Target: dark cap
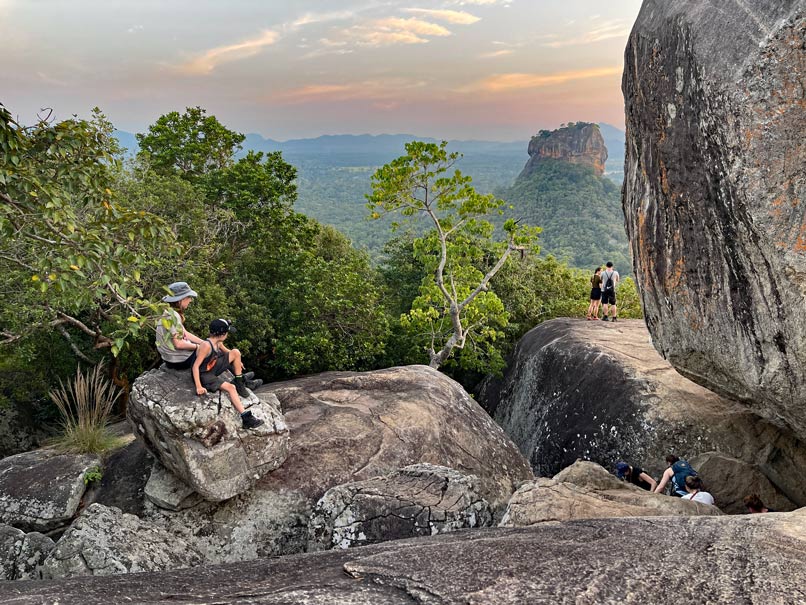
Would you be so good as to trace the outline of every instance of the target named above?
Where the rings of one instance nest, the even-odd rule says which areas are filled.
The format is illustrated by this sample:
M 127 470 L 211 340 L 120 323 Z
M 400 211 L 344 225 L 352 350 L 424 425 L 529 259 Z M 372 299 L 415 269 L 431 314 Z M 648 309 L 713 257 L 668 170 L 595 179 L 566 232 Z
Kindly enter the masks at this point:
M 220 336 L 229 333 L 233 333 L 237 330 L 232 325 L 230 321 L 223 319 L 215 319 L 210 323 L 209 330 L 209 334 L 212 336 Z
M 616 473 L 619 478 L 623 479 L 626 475 L 630 468 L 630 466 L 625 462 L 621 461 L 616 464 Z

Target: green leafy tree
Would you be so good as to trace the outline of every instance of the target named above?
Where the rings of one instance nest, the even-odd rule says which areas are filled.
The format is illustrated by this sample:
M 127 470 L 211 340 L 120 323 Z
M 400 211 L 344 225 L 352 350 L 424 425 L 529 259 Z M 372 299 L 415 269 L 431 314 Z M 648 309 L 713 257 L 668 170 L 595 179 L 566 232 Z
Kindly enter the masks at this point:
M 424 279 L 419 294 L 403 322 L 411 331 L 427 335 L 430 367 L 438 368 L 457 350 L 468 348 L 475 356 L 470 363 L 501 365 L 504 361 L 490 354 L 495 351 L 494 342 L 507 322 L 507 315 L 500 300 L 488 287 L 513 251 L 521 253 L 534 245 L 538 229 L 520 226 L 511 218 L 502 225 L 507 239 L 494 248 L 494 258 L 482 259 L 484 244 L 493 235 L 493 226 L 485 217 L 502 211 L 503 201 L 492 196 L 479 194 L 470 184 L 472 179 L 457 170 L 449 173 L 460 156 L 446 151 L 447 143 L 435 144 L 414 141 L 405 145 L 406 154 L 378 169 L 372 177 L 372 194 L 367 196 L 371 217 L 377 219 L 387 213 L 397 213 L 406 219 L 421 216 L 434 227 L 425 237 L 415 240 L 415 256 L 434 276 Z
M 58 330 L 78 357 L 90 362 L 83 344 L 87 339 L 94 349 L 109 349 L 117 355 L 127 337 L 138 333 L 153 306 L 143 295 L 142 280 L 154 248 L 170 248 L 175 243 L 166 222 L 147 212 L 133 210 L 120 201 L 111 188 L 119 166 L 117 141 L 112 136 L 112 126 L 96 108 L 90 121 L 75 118 L 57 122 L 45 118 L 30 128 L 17 123 L 6 108 L 0 106 L 0 275 L 7 294 L 0 312 L 0 330 L 4 342 L 10 343 L 39 330 Z
M 225 168 L 231 164 L 235 155 L 240 149 L 245 136 L 227 129 L 213 116 L 208 116 L 205 109 L 198 107 L 187 107 L 183 115 L 175 111 L 162 116 L 150 127 L 148 133 L 136 135 L 141 156 L 147 155 L 154 170 L 161 173 L 177 172 L 184 178 L 193 182 L 213 170 Z

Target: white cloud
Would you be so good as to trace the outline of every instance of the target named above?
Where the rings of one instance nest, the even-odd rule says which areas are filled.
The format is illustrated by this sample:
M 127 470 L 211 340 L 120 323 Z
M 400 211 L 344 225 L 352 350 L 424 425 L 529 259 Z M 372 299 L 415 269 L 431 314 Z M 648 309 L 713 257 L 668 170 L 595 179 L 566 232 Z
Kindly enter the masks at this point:
M 504 49 L 481 54 L 479 57 L 484 59 L 495 58 L 512 54 L 514 51 L 511 49 Z
M 480 21 L 480 18 L 464 11 L 444 10 L 413 8 L 406 8 L 406 12 L 422 14 L 428 17 L 454 24 L 467 25 Z
M 179 70 L 188 74 L 203 75 L 211 73 L 218 65 L 243 59 L 254 56 L 259 53 L 262 48 L 274 44 L 280 36 L 276 31 L 266 30 L 259 37 L 245 40 L 234 44 L 213 48 L 178 66 Z
M 430 38 L 450 36 L 452 32 L 441 25 L 417 18 L 405 18 L 390 17 L 371 21 L 345 29 L 336 41 L 348 41 L 354 45 L 377 47 L 401 44 L 423 44 L 428 42 Z
M 560 48 L 570 46 L 574 46 L 585 45 L 611 39 L 622 39 L 626 40 L 629 35 L 630 27 L 625 21 L 607 21 L 602 23 L 598 26 L 579 36 L 550 42 L 543 43 L 543 46 L 553 48 Z
M 127 29 L 127 33 L 133 34 L 138 32 L 143 31 L 144 27 L 143 25 L 134 25 Z

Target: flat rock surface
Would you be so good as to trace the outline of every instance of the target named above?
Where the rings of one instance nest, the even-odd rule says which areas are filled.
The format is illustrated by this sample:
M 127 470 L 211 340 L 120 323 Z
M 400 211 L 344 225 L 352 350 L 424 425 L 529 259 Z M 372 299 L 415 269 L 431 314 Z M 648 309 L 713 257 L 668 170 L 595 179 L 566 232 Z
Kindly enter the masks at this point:
M 803 75 L 806 70 L 806 0 L 645 0 L 627 44 L 623 88 L 626 110 L 626 148 L 623 205 L 636 275 L 647 323 L 659 350 L 681 373 L 717 392 L 737 400 L 773 422 L 786 426 L 806 441 L 806 323 L 803 319 L 806 296 L 806 170 L 806 117 L 803 100 Z
M 128 602 L 149 603 L 216 603 L 395 605 L 405 603 L 507 605 L 572 603 L 576 605 L 613 604 L 747 603 L 753 605 L 789 605 L 806 601 L 806 510 L 793 513 L 723 517 L 654 517 L 586 520 L 547 524 L 531 528 L 470 530 L 426 538 L 395 541 L 372 546 L 170 572 L 42 582 L 19 582 L 0 584 L 0 603 L 29 604 L 54 603 L 87 605 Z
M 716 394 L 680 375 L 652 346 L 647 328 L 641 320 L 620 320 L 615 323 L 577 319 L 558 319 L 545 322 L 528 332 L 518 344 L 502 380 L 488 385 L 479 399 L 530 460 L 537 475 L 552 476 L 581 458 L 591 460 L 611 469 L 619 459 L 647 470 L 657 481 L 665 468 L 664 457 L 671 452 L 686 459 L 711 450 L 748 463 L 768 478 L 779 494 L 797 504 L 806 504 L 806 448 L 791 432 L 764 420 L 744 406 Z M 724 478 L 720 473 L 702 476 L 707 485 L 717 488 Z M 717 502 L 721 506 L 731 506 L 740 495 L 725 488 L 719 493 L 732 494 L 733 501 Z
M 0 522 L 15 526 L 28 531 L 47 531 L 67 525 L 76 512 L 86 488 L 83 478 L 88 470 L 102 465 L 99 456 L 84 454 L 63 454 L 53 449 L 40 449 L 0 459 Z

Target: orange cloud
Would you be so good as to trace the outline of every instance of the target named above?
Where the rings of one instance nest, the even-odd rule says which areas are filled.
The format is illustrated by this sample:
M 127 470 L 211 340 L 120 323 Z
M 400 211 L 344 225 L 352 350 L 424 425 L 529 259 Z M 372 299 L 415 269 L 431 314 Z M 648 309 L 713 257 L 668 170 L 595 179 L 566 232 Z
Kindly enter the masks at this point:
M 444 10 L 413 8 L 407 8 L 406 12 L 423 14 L 428 17 L 454 24 L 467 25 L 480 21 L 480 18 L 464 11 Z
M 495 93 L 517 90 L 537 88 L 574 81 L 618 75 L 623 71 L 622 67 L 606 67 L 579 71 L 571 71 L 545 75 L 521 73 L 498 74 L 484 79 L 466 88 L 461 92 L 470 92 L 481 91 Z
M 263 47 L 274 44 L 280 36 L 274 31 L 266 30 L 259 37 L 247 40 L 230 45 L 213 48 L 192 59 L 178 66 L 179 70 L 185 73 L 195 75 L 205 75 L 211 73 L 218 65 L 247 58 L 258 54 Z

